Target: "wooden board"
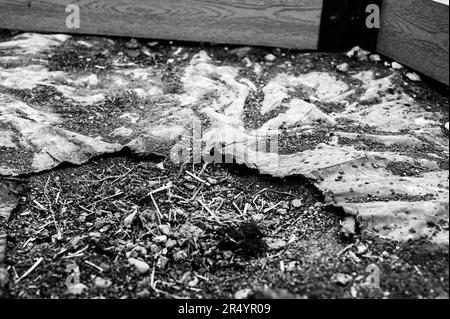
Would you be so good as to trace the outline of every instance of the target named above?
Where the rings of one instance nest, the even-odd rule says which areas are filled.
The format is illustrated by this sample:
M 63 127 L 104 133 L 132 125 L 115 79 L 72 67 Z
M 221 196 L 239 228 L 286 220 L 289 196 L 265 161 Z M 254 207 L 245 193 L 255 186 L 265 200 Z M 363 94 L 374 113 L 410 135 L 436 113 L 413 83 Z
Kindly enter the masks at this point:
M 194 41 L 285 47 L 301 49 L 317 49 L 323 0 L 78 0 L 0 0 L 0 28 L 47 32 L 78 33 Z M 80 7 L 80 29 L 67 29 L 65 23 L 68 13 L 65 12 L 66 6 L 72 2 Z
M 428 76 L 448 85 L 449 83 L 449 5 L 431 0 L 384 0 L 382 6 L 381 26 L 378 36 L 377 50 L 381 53 Z

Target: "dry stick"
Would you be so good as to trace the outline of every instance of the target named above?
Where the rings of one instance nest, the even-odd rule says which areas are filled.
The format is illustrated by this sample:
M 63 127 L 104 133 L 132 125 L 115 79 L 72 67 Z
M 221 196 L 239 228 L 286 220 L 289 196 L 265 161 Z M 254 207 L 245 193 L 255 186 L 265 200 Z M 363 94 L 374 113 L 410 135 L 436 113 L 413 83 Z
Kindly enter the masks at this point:
M 280 202 L 274 205 L 273 205 L 270 207 L 264 210 L 264 213 L 266 213 L 274 209 L 279 206 L 282 202 L 280 200 Z
M 166 190 L 171 188 L 172 186 L 172 184 L 169 184 L 169 183 L 157 189 L 152 191 L 149 193 L 147 194 L 150 195 Z
M 34 263 L 34 265 L 29 268 L 21 277 L 16 280 L 16 283 L 20 282 L 20 281 L 26 277 L 35 269 L 36 269 L 43 260 L 45 258 L 41 257 Z
M 155 207 L 157 212 L 158 224 L 162 224 L 161 223 L 162 216 L 159 208 L 154 198 L 152 193 L 149 194 L 153 203 Z
M 103 272 L 103 269 L 100 267 L 91 262 L 86 260 L 85 263 L 89 266 L 99 271 L 99 272 Z
M 205 204 L 201 201 L 203 200 L 197 199 L 197 201 L 201 204 L 204 209 L 205 207 L 205 211 L 206 209 L 207 211 L 211 216 L 216 217 L 215 213 L 211 211 L 209 207 Z
M 242 211 L 241 211 L 235 202 L 233 200 L 233 203 L 232 203 L 235 208 L 239 213 L 241 215 L 243 215 Z
M 206 181 L 202 179 L 196 175 L 188 171 L 185 171 L 188 175 L 200 182 L 207 185 L 207 186 L 211 186 L 210 183 L 209 183 Z
M 57 237 L 59 241 L 62 237 L 61 231 L 60 230 L 58 226 L 56 221 L 55 214 L 52 208 L 52 204 L 49 197 L 47 193 L 47 189 L 50 178 L 49 176 L 45 185 L 44 191 L 44 195 L 46 198 L 48 202 L 49 206 L 49 211 L 51 212 L 54 224 L 54 226 L 57 232 Z

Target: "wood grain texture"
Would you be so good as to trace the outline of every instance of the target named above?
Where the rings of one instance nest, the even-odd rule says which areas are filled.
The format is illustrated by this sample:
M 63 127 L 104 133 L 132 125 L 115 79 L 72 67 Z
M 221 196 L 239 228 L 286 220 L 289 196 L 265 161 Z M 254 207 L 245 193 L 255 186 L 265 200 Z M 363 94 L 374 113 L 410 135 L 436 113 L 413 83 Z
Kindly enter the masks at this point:
M 301 49 L 317 49 L 322 5 L 322 0 L 78 0 L 0 0 L 0 28 L 4 28 L 34 31 L 93 34 L 150 38 L 255 45 L 285 47 Z M 64 8 L 72 2 L 80 7 L 80 29 L 67 29 L 65 23 L 67 15 Z
M 449 6 L 430 0 L 384 0 L 382 7 L 381 27 L 378 36 L 377 50 L 381 53 L 424 74 L 433 78 L 447 85 L 449 84 Z

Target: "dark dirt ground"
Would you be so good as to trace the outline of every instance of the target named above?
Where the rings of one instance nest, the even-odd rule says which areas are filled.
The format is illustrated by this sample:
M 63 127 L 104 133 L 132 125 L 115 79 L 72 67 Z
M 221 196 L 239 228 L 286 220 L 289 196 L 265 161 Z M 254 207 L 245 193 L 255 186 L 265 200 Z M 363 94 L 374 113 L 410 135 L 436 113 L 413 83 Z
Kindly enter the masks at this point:
M 80 281 L 88 287 L 77 297 L 104 298 L 232 298 L 238 290 L 251 288 L 254 297 L 342 298 L 425 298 L 448 297 L 448 247 L 440 247 L 424 241 L 414 241 L 399 243 L 383 240 L 363 231 L 354 239 L 343 238 L 339 232 L 339 213 L 321 205 L 321 196 L 308 182 L 298 178 L 274 179 L 238 166 L 207 166 L 201 177 L 212 185 L 204 185 L 165 161 L 163 170 L 156 167 L 160 161 L 131 159 L 128 155 L 94 159 L 90 164 L 77 167 L 66 167 L 30 177 L 27 187 L 28 191 L 9 223 L 7 266 L 12 279 L 8 297 L 19 298 L 70 298 L 75 296 L 66 293 L 67 266 L 75 264 L 80 268 Z M 380 267 L 380 289 L 367 288 L 362 284 L 368 275 L 366 268 L 370 263 Z M 171 192 L 163 191 L 155 194 L 154 198 L 161 213 L 161 224 L 170 225 L 170 230 L 161 230 L 158 226 L 156 209 L 147 193 L 172 182 Z M 140 274 L 127 261 L 128 256 L 135 256 L 147 262 L 150 267 L 149 273 Z M 342 285 L 333 282 L 332 276 L 338 272 L 352 276 L 349 283 Z M 33 272 L 19 282 L 13 282 L 32 266 L 40 256 L 44 260 Z M 124 219 L 135 210 L 138 214 L 131 226 L 124 226 Z M 95 285 L 96 276 L 110 281 L 107 287 Z M 266 240 L 284 240 L 278 247 L 268 246 Z M 184 168 L 199 176 L 202 166 Z M 293 207 L 290 202 L 295 199 L 302 199 L 300 207 Z M 196 199 L 200 200 L 212 211 L 215 217 L 206 211 Z M 182 198 L 191 199 L 200 186 L 197 197 L 186 204 Z M 363 252 L 356 250 L 361 243 L 368 249 Z M 166 240 L 158 241 L 163 232 L 169 235 Z M 244 214 L 245 202 L 253 205 Z M 347 247 L 358 242 L 357 246 Z
M 236 165 L 187 166 L 181 169 L 158 157 L 137 157 L 125 153 L 96 158 L 81 167 L 63 165 L 52 171 L 24 177 L 26 187 L 20 205 L 14 212 L 8 225 L 8 245 L 5 263 L 11 279 L 7 298 L 233 298 L 236 292 L 249 288 L 253 298 L 281 297 L 288 298 L 449 298 L 449 246 L 438 246 L 426 241 L 410 241 L 402 243 L 381 239 L 363 228 L 355 238 L 345 238 L 340 233 L 341 211 L 321 205 L 322 196 L 308 181 L 298 177 L 275 179 Z M 71 45 L 61 47 L 50 58 L 51 70 L 106 72 L 111 68 L 111 56 L 123 52 L 123 63 L 132 62 L 142 65 L 157 65 L 162 68 L 168 92 L 180 91 L 179 79 L 172 76 L 189 58 L 178 61 L 175 66 L 167 63 L 167 56 L 177 48 L 177 43 L 162 41 L 152 48 L 145 44 L 149 41 L 131 41 L 127 39 L 114 39 L 115 45 L 105 39 L 94 38 L 102 42 L 102 51 L 96 52 Z M 254 48 L 245 55 L 269 68 L 267 74 L 255 82 L 261 88 L 282 60 L 291 62 L 293 72 L 329 70 L 329 65 L 348 62 L 352 70 L 367 69 L 367 63 L 377 70 L 380 77 L 387 71 L 382 63 L 353 61 L 341 54 L 305 53 L 281 49 Z M 39 103 L 43 98 L 62 113 L 66 108 L 79 110 L 77 117 L 66 121 L 82 121 L 92 135 L 108 127 L 108 121 L 92 121 L 90 112 L 54 97 L 59 94 L 41 87 L 29 92 L 9 91 L 29 103 Z M 448 111 L 448 88 L 434 89 L 436 83 L 424 82 L 412 86 L 406 80 L 399 83 L 430 107 Z M 244 63 L 232 46 L 182 43 L 190 56 L 204 48 L 219 63 Z M 311 147 L 330 138 L 325 130 L 319 134 L 304 136 L 302 144 L 295 143 L 295 138 L 286 133 L 281 140 L 281 152 L 290 153 Z M 267 120 L 257 110 L 261 97 L 255 95 L 248 98 L 244 119 L 248 128 L 256 128 Z M 136 108 L 133 97 L 111 97 L 102 106 L 112 116 L 123 108 Z M 86 286 L 79 294 L 68 293 L 66 283 L 69 265 L 76 265 L 80 271 L 80 282 Z M 380 288 L 371 288 L 364 284 L 368 275 L 366 268 L 373 263 L 380 269 Z M 139 258 L 149 265 L 148 273 L 142 274 L 127 262 L 129 257 Z M 278 61 L 273 66 L 263 61 L 267 53 L 276 54 Z M 336 283 L 332 276 L 338 274 L 349 274 L 347 282 Z M 124 226 L 124 218 L 136 212 L 132 225 Z M 40 258 L 40 264 L 23 279 L 17 281 Z M 150 196 L 151 191 L 169 185 L 171 190 L 164 189 Z M 2 31 L 0 39 L 6 40 L 12 33 Z M 186 171 L 201 177 L 203 182 L 193 179 Z M 151 55 L 144 54 L 144 50 L 151 50 Z M 359 83 L 349 83 L 356 88 Z

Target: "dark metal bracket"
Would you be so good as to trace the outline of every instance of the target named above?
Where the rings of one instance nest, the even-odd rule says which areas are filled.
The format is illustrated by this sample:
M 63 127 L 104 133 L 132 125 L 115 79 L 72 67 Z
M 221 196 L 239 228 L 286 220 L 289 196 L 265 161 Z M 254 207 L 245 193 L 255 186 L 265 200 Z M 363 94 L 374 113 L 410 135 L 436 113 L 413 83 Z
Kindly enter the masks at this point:
M 365 24 L 368 13 L 366 13 L 366 7 L 370 4 L 375 4 L 381 7 L 382 0 L 324 0 L 320 28 L 318 50 L 323 51 L 343 51 L 348 50 L 357 45 L 367 50 L 375 51 L 377 42 L 378 29 L 374 28 L 368 29 Z

